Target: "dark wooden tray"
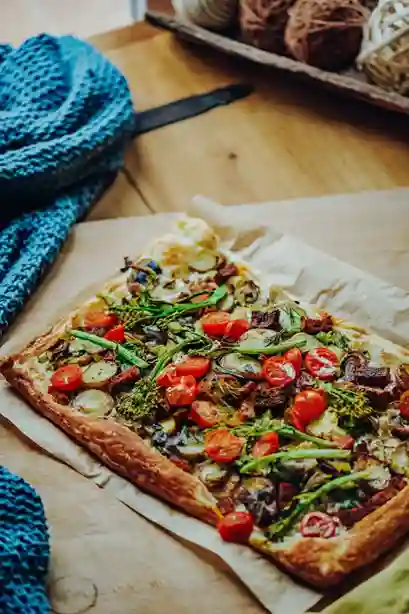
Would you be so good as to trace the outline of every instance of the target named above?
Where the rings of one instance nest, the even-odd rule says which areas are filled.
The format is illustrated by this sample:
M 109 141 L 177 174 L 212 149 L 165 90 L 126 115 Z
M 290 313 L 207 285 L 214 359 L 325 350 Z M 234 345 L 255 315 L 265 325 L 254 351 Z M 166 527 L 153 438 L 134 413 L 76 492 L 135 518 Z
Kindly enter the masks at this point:
M 212 47 L 232 56 L 239 56 L 249 60 L 304 79 L 321 85 L 343 94 L 363 100 L 373 105 L 404 114 L 409 115 L 409 98 L 383 89 L 367 82 L 364 76 L 356 70 L 352 69 L 343 74 L 325 71 L 279 55 L 261 50 L 220 34 L 215 33 L 195 25 L 180 20 L 172 16 L 156 12 L 148 11 L 145 17 L 149 23 L 174 32 L 183 39 Z

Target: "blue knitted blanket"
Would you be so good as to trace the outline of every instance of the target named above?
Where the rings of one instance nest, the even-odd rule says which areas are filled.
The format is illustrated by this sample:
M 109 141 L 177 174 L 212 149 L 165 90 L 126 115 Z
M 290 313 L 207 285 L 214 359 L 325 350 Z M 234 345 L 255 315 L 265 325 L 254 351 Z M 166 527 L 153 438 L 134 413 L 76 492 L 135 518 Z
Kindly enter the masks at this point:
M 46 594 L 45 584 L 49 561 L 50 551 L 47 525 L 41 500 L 33 488 L 21 478 L 0 466 L 0 614 L 46 614 L 50 613 L 50 607 Z
M 118 70 L 89 44 L 69 36 L 59 38 L 39 34 L 15 49 L 8 45 L 0 45 L 0 334 L 4 333 L 61 249 L 72 225 L 83 217 L 93 203 L 112 181 L 123 160 L 124 148 L 134 129 L 135 116 L 126 80 Z

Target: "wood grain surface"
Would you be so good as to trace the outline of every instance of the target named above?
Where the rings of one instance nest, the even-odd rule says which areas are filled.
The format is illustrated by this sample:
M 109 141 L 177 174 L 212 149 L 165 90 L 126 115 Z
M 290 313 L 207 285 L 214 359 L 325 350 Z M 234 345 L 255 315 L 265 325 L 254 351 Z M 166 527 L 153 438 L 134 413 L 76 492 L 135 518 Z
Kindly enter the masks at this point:
M 231 60 L 218 53 L 179 42 L 172 34 L 161 33 L 146 24 L 137 24 L 123 31 L 117 31 L 110 39 L 102 37 L 92 39 L 126 75 L 134 97 L 136 108 L 142 110 L 195 94 L 202 93 L 232 82 L 252 82 L 257 91 L 247 99 L 139 137 L 133 143 L 126 160 L 126 169 L 141 197 L 152 211 L 183 210 L 194 195 L 200 193 L 226 204 L 284 199 L 397 187 L 408 184 L 409 154 L 409 122 L 378 109 L 337 97 L 329 93 L 306 87 L 271 71 L 240 60 Z M 122 214 L 135 215 L 134 206 L 130 203 L 122 209 Z M 107 209 L 105 215 L 115 217 L 116 213 Z

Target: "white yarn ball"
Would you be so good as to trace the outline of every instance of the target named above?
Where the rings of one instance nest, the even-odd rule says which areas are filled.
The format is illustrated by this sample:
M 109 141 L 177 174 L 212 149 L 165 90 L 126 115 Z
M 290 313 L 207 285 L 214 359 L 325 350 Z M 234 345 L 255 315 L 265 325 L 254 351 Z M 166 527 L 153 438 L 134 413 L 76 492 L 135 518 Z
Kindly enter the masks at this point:
M 364 29 L 364 35 L 361 50 L 357 60 L 357 65 L 368 77 L 372 81 L 385 89 L 405 94 L 409 94 L 409 0 L 380 0 Z
M 238 7 L 238 0 L 172 0 L 173 7 L 177 16 L 205 28 L 215 30 L 221 30 L 226 28 L 232 24 L 236 18 Z

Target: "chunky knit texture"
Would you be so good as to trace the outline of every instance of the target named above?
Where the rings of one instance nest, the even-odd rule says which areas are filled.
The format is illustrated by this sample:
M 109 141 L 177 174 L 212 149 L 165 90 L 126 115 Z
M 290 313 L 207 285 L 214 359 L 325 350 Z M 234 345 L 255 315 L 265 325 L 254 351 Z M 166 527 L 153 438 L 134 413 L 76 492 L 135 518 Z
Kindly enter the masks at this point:
M 28 40 L 16 50 L 6 44 L 0 46 L 0 336 L 6 330 L 59 252 L 73 224 L 82 218 L 95 200 L 112 181 L 123 160 L 124 147 L 134 131 L 135 117 L 131 98 L 125 78 L 115 67 L 89 44 L 69 36 L 57 38 L 46 35 L 39 35 Z
M 21 478 L 0 466 L 0 614 L 46 614 L 51 611 L 46 592 L 45 585 L 50 553 L 48 531 L 43 506 L 40 498 L 33 488 Z

